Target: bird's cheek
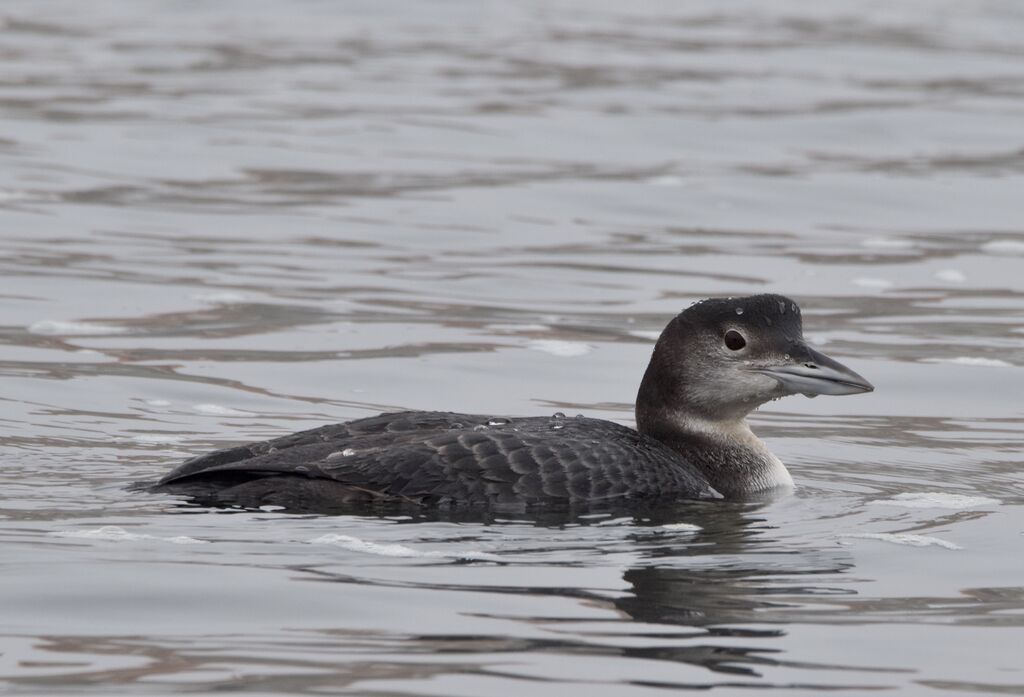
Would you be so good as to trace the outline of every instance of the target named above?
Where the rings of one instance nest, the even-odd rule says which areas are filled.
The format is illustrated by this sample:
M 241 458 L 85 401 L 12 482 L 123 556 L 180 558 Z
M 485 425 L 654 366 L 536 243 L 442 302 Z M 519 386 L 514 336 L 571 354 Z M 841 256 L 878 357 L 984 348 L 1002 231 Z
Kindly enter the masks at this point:
M 767 375 L 756 373 L 751 373 L 749 378 L 751 391 L 755 393 L 758 399 L 765 401 L 789 394 L 783 387 L 779 381 Z

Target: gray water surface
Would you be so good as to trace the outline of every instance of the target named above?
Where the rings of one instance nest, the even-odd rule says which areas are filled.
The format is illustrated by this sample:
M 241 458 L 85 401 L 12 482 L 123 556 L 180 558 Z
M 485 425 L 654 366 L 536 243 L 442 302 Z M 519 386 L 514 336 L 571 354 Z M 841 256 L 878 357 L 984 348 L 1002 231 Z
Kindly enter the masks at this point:
M 1024 45 L 1024 6 L 1007 0 L 871 2 L 428 2 L 5 0 L 0 12 L 0 684 L 8 694 L 247 694 L 641 696 L 714 688 L 716 694 L 782 693 L 1024 694 Z M 632 400 L 656 336 L 670 316 L 701 296 L 782 292 L 802 303 L 807 337 L 877 385 L 873 395 L 770 403 L 750 422 L 795 475 L 796 493 L 747 503 L 687 504 L 624 515 L 303 515 L 199 508 L 170 496 L 126 492 L 130 482 L 155 478 L 192 453 L 394 409 L 444 409 L 508 416 L 579 412 L 632 425 Z

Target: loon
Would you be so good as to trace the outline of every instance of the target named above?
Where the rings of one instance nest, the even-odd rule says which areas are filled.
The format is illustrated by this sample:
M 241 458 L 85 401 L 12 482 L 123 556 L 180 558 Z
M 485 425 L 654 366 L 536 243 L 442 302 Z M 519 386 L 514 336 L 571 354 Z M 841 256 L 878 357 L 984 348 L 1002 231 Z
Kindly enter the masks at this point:
M 810 347 L 803 338 L 800 308 L 782 295 L 764 294 L 739 298 L 712 298 L 695 303 L 672 319 L 661 334 L 640 385 L 635 407 L 636 430 L 602 419 L 563 416 L 512 418 L 429 411 L 390 413 L 304 431 L 271 440 L 216 451 L 186 461 L 158 481 L 151 490 L 228 503 L 242 501 L 248 506 L 275 505 L 290 509 L 362 502 L 413 502 L 418 505 L 576 504 L 623 500 L 741 499 L 772 488 L 794 486 L 786 467 L 749 428 L 744 417 L 763 403 L 788 395 L 840 395 L 872 392 L 873 386 L 854 371 Z

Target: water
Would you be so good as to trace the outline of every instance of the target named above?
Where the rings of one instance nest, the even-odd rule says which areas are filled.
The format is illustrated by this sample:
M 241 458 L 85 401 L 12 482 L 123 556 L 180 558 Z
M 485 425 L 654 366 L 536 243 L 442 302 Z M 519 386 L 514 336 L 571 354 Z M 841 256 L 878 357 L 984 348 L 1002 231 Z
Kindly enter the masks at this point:
M 0 215 L 2 292 L 0 438 L 0 683 L 8 694 L 155 694 L 562 695 L 656 695 L 715 687 L 716 694 L 793 693 L 1023 693 L 1024 486 L 1024 230 L 1021 226 L 1024 10 L 1015 2 L 632 3 L 590 2 L 69 2 L 7 0 L 0 9 Z M 751 503 L 686 505 L 628 516 L 436 517 L 313 516 L 208 510 L 123 490 L 128 482 L 155 477 L 192 453 L 400 407 L 450 409 L 510 416 L 584 413 L 631 424 L 631 401 L 655 337 L 668 317 L 700 296 L 778 291 L 800 300 L 808 337 L 878 386 L 871 396 L 784 400 L 765 407 L 751 421 L 799 482 L 795 495 Z

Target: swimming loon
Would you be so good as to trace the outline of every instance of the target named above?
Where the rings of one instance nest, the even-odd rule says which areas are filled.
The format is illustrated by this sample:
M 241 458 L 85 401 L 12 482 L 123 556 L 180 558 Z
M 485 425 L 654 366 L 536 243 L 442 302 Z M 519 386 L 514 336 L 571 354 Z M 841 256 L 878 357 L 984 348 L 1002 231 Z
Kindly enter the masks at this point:
M 874 387 L 857 373 L 811 348 L 803 340 L 801 313 L 795 302 L 780 295 L 763 294 L 749 297 L 707 299 L 690 306 L 669 322 L 657 342 L 636 398 L 636 430 L 606 420 L 558 415 L 547 417 L 510 418 L 443 412 L 399 412 L 330 425 L 270 440 L 212 452 L 186 461 L 157 482 L 153 490 L 188 494 L 201 498 L 301 508 L 308 504 L 403 500 L 424 504 L 582 503 L 624 499 L 740 498 L 759 491 L 793 484 L 787 469 L 750 430 L 744 417 L 763 403 L 787 395 L 838 395 L 871 392 Z

